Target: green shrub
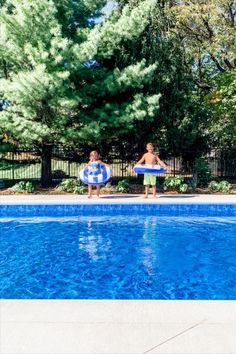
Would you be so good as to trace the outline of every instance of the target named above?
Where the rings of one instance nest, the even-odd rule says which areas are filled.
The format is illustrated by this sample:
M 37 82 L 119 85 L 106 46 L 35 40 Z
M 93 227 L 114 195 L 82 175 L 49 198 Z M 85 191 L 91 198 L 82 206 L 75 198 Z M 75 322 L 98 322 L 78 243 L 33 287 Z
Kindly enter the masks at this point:
M 80 194 L 84 194 L 86 191 L 86 187 L 83 185 L 78 185 L 74 187 L 74 189 L 73 193 Z
M 227 181 L 222 181 L 220 182 L 219 183 L 219 192 L 227 193 L 230 192 L 231 188 L 232 190 L 232 185 Z
M 197 186 L 202 187 L 207 186 L 211 178 L 211 173 L 208 162 L 207 162 L 206 158 L 202 157 L 196 159 L 194 169 L 194 174 L 196 178 L 197 184 Z
M 112 186 L 111 182 L 108 182 L 103 188 L 102 186 L 102 191 L 109 193 L 113 193 L 117 192 L 117 188 L 113 185 Z
M 211 181 L 208 186 L 209 190 L 212 192 L 220 192 L 227 193 L 231 190 L 232 186 L 228 181 L 223 181 L 219 182 L 215 181 Z
M 208 185 L 208 189 L 212 192 L 218 192 L 218 182 L 213 180 L 214 181 L 211 181 Z
M 124 180 L 119 181 L 117 185 L 116 189 L 118 192 L 125 193 L 129 192 L 131 188 L 130 189 L 130 185 L 128 180 L 124 179 Z
M 21 181 L 15 186 L 15 188 L 16 186 L 15 191 L 20 192 L 22 192 L 33 193 L 35 189 L 34 184 L 33 186 L 32 182 L 28 181 Z
M 187 192 L 189 187 L 188 184 L 184 183 L 181 185 L 180 184 L 179 191 L 182 193 L 186 193 Z
M 86 187 L 79 181 L 75 179 L 65 179 L 59 184 L 58 189 L 61 191 L 72 193 L 82 194 L 86 191 Z
M 188 188 L 188 186 L 184 181 L 184 177 L 182 176 L 166 176 L 163 184 L 164 188 L 165 189 L 175 191 L 177 191 L 183 193 L 187 192 Z
M 77 186 L 78 182 L 77 180 L 73 179 L 63 179 L 61 183 L 59 184 L 58 189 L 60 189 L 62 191 L 69 192 L 73 192 L 75 187 Z

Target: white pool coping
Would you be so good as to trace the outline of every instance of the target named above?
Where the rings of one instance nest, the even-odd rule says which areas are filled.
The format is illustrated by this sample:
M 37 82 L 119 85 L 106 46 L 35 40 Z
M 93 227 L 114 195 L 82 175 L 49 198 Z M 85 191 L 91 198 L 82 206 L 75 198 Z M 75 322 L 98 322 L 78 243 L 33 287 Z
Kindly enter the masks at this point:
M 0 354 L 236 354 L 236 301 L 209 301 L 117 300 L 0 300 Z M 20 196 L 0 195 L 0 204 L 34 204 L 129 203 L 162 203 L 166 204 L 193 203 L 236 204 L 236 195 L 162 195 L 156 199 L 151 198 L 145 199 L 140 195 L 128 196 L 105 196 L 89 199 L 85 196 L 69 195 L 24 195 Z
M 146 200 L 142 195 L 138 194 L 128 195 L 101 195 L 98 199 L 95 195 L 90 199 L 85 195 L 64 194 L 62 195 L 0 195 L 0 204 L 157 204 L 183 204 L 187 203 L 192 204 L 202 204 L 200 203 L 209 204 L 236 204 L 236 194 L 224 194 L 220 195 L 212 194 L 207 195 L 197 194 L 186 194 L 182 195 L 178 194 L 160 194 L 157 198 L 153 198 L 151 194 Z

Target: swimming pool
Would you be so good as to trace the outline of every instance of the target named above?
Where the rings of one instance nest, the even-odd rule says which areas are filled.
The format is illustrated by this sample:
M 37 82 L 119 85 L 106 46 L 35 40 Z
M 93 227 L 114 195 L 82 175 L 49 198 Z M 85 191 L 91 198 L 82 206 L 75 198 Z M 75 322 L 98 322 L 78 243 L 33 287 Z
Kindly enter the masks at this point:
M 41 299 L 211 299 L 236 299 L 236 205 L 190 205 L 103 205 L 19 205 L 15 206 L 9 205 L 0 206 L 0 226 L 1 230 L 0 255 L 0 298 Z

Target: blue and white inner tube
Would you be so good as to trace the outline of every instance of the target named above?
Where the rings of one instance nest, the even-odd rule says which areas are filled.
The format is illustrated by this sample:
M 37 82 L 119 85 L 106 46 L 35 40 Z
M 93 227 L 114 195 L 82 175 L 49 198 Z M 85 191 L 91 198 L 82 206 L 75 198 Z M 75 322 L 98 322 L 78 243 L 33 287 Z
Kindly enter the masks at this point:
M 94 166 L 88 166 L 83 169 L 79 172 L 79 177 L 82 182 L 89 185 L 101 185 L 106 183 L 111 177 L 112 172 L 111 171 L 110 167 L 100 164 L 98 164 L 94 169 Z
M 163 167 L 159 165 L 144 164 L 140 164 L 135 166 L 134 165 L 133 171 L 138 174 L 146 174 L 144 173 L 156 174 L 165 173 L 166 171 L 167 170 Z

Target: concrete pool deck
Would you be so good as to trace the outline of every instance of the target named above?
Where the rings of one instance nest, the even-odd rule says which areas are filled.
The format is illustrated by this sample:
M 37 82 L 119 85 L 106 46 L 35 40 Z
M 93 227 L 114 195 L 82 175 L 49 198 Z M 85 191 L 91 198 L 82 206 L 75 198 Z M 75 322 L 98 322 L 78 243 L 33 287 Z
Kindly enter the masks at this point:
M 90 199 L 85 195 L 64 194 L 58 195 L 54 194 L 46 195 L 35 194 L 33 195 L 0 195 L 0 205 L 3 204 L 78 204 L 99 204 L 97 203 L 104 204 L 151 204 L 159 203 L 162 204 L 179 204 L 192 203 L 196 204 L 200 203 L 209 204 L 236 204 L 236 194 L 224 194 L 220 195 L 214 194 L 205 195 L 201 194 L 186 194 L 182 195 L 178 194 L 160 194 L 157 198 L 153 198 L 151 194 L 146 200 L 142 195 L 138 194 L 128 195 L 114 195 L 116 194 L 108 195 L 101 195 L 99 199 L 95 195 Z
M 236 354 L 236 301 L 214 301 L 124 300 L 0 300 L 0 354 Z M 110 195 L 89 199 L 85 196 L 69 195 L 0 195 L 0 204 L 63 204 L 124 203 L 128 204 L 145 203 L 177 204 L 181 203 L 236 204 L 236 195 L 165 195 L 155 199 L 150 196 L 147 200 L 139 195 Z

